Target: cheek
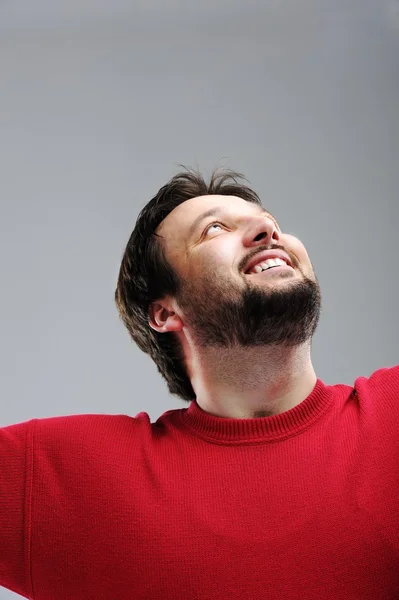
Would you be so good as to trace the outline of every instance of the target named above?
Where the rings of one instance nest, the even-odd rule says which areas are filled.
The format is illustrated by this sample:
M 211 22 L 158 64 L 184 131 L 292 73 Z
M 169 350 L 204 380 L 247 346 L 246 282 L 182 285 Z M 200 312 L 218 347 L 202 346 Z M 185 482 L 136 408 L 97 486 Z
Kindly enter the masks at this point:
M 217 258 L 212 254 L 202 253 L 196 255 L 187 265 L 185 275 L 187 279 L 197 282 L 211 273 L 215 273 L 217 271 L 218 263 Z
M 231 265 L 234 259 L 234 252 L 238 252 L 234 245 L 234 239 L 227 239 L 227 236 L 223 236 L 224 239 L 215 239 L 210 241 L 198 257 L 198 264 L 202 271 L 217 270 L 225 270 L 225 265 Z
M 222 244 L 208 244 L 208 248 L 202 250 L 195 258 L 190 266 L 190 277 L 199 283 L 202 279 L 208 285 L 209 280 L 214 281 L 220 284 L 224 281 L 231 281 L 231 271 L 234 260 L 233 248 L 226 243 Z
M 285 234 L 283 239 L 282 244 L 288 251 L 293 253 L 298 259 L 301 264 L 302 268 L 306 270 L 312 270 L 311 263 L 307 252 L 304 246 L 301 241 L 297 238 L 289 234 Z

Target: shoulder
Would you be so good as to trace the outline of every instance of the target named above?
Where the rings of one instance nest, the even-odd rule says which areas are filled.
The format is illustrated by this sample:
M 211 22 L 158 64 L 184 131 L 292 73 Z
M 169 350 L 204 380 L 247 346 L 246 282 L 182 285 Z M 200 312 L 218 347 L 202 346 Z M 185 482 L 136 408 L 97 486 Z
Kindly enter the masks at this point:
M 397 409 L 399 406 L 399 365 L 388 367 L 381 368 L 375 371 L 368 377 L 361 376 L 355 380 L 354 389 L 355 393 L 359 396 L 368 397 L 377 397 L 383 399 L 383 405 L 385 410 L 390 406 Z
M 132 439 L 132 433 L 137 432 L 144 426 L 140 425 L 140 420 L 126 415 L 98 414 L 79 414 L 62 416 L 37 418 L 22 422 L 13 424 L 0 428 L 0 443 L 12 445 L 28 446 L 32 444 L 35 448 L 39 444 L 45 447 L 71 442 L 84 444 L 107 439 L 107 441 L 111 440 Z
M 375 371 L 368 377 L 361 376 L 356 379 L 355 383 L 355 387 L 358 385 L 376 389 L 380 388 L 387 392 L 399 392 L 399 365 L 394 366 L 381 368 Z
M 133 430 L 137 430 L 140 421 L 130 416 L 119 414 L 81 414 L 35 419 L 35 431 L 37 436 L 43 436 L 49 439 L 55 439 L 72 437 L 76 440 L 96 439 L 100 440 L 102 436 L 120 438 L 127 435 L 130 436 Z

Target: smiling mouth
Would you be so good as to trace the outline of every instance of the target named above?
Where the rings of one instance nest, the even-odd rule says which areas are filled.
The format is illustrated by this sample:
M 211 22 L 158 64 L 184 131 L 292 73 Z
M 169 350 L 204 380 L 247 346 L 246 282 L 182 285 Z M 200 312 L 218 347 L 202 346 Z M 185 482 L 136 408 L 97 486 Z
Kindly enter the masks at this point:
M 260 274 L 263 272 L 268 271 L 273 269 L 286 268 L 292 268 L 286 260 L 276 257 L 277 258 L 267 259 L 258 263 L 245 272 L 246 275 L 253 275 Z
M 255 272 L 246 273 L 247 276 L 263 276 L 267 275 L 270 271 L 283 271 L 288 269 L 293 270 L 292 266 L 286 265 L 277 265 L 272 267 L 268 267 L 268 268 L 258 272 L 253 273 Z

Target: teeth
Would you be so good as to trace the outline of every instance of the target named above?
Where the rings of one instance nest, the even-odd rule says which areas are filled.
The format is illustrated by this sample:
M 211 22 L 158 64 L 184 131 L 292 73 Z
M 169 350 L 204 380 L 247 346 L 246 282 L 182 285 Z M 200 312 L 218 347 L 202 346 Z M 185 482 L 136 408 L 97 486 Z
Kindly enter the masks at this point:
M 269 259 L 258 264 L 254 267 L 253 267 L 249 273 L 259 273 L 272 267 L 277 266 L 285 265 L 287 264 L 285 260 L 278 258 L 274 258 L 276 259 Z

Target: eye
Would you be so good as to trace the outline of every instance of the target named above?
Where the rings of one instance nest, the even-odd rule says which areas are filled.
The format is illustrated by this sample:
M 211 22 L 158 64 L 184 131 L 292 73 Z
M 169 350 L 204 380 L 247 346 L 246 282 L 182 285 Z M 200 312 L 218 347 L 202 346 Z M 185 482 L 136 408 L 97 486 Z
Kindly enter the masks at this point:
M 204 235 L 208 235 L 207 234 L 210 228 L 214 226 L 218 226 L 223 227 L 223 225 L 219 222 L 213 222 L 206 227 L 204 231 Z

